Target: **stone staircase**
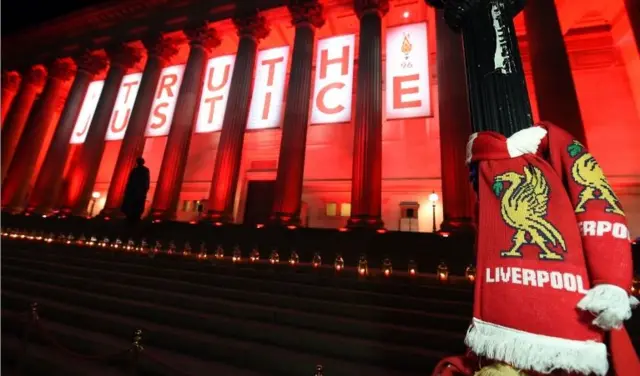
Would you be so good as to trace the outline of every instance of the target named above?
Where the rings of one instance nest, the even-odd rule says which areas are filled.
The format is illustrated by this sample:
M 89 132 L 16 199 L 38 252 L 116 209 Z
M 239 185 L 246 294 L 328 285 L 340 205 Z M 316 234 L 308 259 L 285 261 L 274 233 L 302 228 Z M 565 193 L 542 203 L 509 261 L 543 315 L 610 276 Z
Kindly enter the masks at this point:
M 10 376 L 20 369 L 22 375 L 207 375 L 313 375 L 317 365 L 322 365 L 324 375 L 427 375 L 443 356 L 464 353 L 463 339 L 472 311 L 472 286 L 464 280 L 445 284 L 426 278 L 372 276 L 364 279 L 350 269 L 337 274 L 330 265 L 315 269 L 308 265 L 290 266 L 285 260 L 275 266 L 266 262 L 233 264 L 230 260 L 214 261 L 163 254 L 152 257 L 138 253 L 2 239 L 2 369 Z M 33 301 L 38 303 L 39 324 L 31 332 L 25 353 L 24 335 Z M 136 329 L 142 330 L 142 350 L 135 361 L 136 374 L 132 372 L 132 337 Z

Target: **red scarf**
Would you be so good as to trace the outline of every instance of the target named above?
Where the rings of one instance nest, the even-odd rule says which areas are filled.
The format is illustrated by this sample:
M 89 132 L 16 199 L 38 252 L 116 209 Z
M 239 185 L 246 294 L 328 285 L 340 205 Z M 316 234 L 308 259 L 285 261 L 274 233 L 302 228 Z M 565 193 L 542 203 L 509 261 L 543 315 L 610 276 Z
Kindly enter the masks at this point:
M 604 332 L 611 330 L 609 349 L 617 376 L 640 375 L 640 364 L 621 322 L 631 316 L 631 306 L 638 301 L 629 297 L 627 291 L 632 279 L 632 263 L 628 229 L 621 206 L 593 156 L 567 133 L 551 124 L 543 124 L 519 132 L 508 138 L 493 132 L 483 132 L 472 135 L 467 150 L 467 163 L 477 164 L 477 188 L 479 200 L 477 263 L 478 272 L 475 293 L 474 318 L 465 341 L 473 352 L 484 358 L 509 364 L 515 368 L 541 373 L 559 372 L 605 375 L 608 371 L 607 347 L 604 343 Z

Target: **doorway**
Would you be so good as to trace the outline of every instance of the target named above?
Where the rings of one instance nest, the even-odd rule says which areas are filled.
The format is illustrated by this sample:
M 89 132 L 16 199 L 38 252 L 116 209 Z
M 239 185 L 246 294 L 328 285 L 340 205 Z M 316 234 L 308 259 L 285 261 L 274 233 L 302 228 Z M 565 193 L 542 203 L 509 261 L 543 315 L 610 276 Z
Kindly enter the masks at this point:
M 266 223 L 269 219 L 273 205 L 275 190 L 275 180 L 265 181 L 260 181 L 252 180 L 248 184 L 246 200 L 243 224 L 251 225 L 262 224 Z

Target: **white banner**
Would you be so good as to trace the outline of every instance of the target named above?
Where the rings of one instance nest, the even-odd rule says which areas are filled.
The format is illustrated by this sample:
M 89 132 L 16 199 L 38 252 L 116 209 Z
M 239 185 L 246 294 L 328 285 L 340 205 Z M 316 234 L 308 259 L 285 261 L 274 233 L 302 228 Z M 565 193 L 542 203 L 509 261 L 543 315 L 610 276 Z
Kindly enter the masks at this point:
M 350 122 L 351 119 L 354 59 L 355 35 L 351 34 L 323 39 L 318 42 L 317 50 L 316 69 L 311 118 L 311 124 Z
M 150 137 L 167 136 L 169 132 L 174 114 L 180 88 L 185 68 L 185 65 L 177 65 L 164 68 L 159 79 L 147 124 L 145 136 Z
M 235 55 L 225 55 L 227 56 L 215 57 L 208 61 L 200 102 L 195 133 L 205 133 L 217 131 L 221 129 L 227 102 L 230 85 L 235 59 Z
M 387 28 L 386 41 L 386 119 L 398 119 L 431 116 L 431 111 L 427 38 L 427 26 L 426 22 Z
M 82 144 L 85 140 L 102 91 L 104 84 L 104 80 L 91 82 L 89 85 L 79 112 L 70 141 L 70 144 Z
M 123 139 L 130 117 L 140 85 L 140 82 L 142 78 L 142 73 L 135 73 L 124 76 L 117 97 L 111 117 L 105 140 L 110 141 Z
M 283 118 L 283 101 L 289 52 L 289 46 L 285 46 L 261 51 L 257 55 L 256 70 L 253 86 L 253 91 L 247 124 L 247 129 L 256 129 L 275 128 L 280 126 Z

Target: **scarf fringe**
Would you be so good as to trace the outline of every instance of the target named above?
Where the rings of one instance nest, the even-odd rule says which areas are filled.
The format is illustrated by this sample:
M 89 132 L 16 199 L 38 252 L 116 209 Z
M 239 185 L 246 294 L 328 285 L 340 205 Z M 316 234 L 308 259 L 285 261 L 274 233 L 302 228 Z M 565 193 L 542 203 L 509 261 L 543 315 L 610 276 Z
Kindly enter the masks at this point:
M 623 322 L 631 318 L 632 314 L 631 309 L 638 305 L 638 300 L 634 297 L 630 297 L 625 290 L 617 286 L 609 284 L 601 284 L 590 289 L 585 296 L 578 303 L 577 307 L 582 310 L 592 312 L 596 317 L 592 323 L 597 326 L 606 330 L 615 329 L 619 329 L 623 326 Z
M 557 369 L 586 375 L 591 374 L 604 376 L 608 370 L 607 350 L 603 343 L 592 341 L 579 341 L 541 335 L 513 329 L 497 325 L 474 318 L 465 338 L 466 345 L 476 354 L 493 360 L 505 362 L 518 369 L 545 373 L 549 373 Z

